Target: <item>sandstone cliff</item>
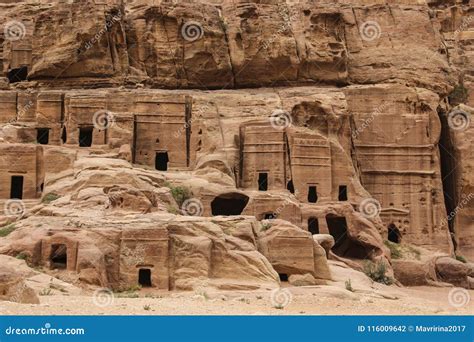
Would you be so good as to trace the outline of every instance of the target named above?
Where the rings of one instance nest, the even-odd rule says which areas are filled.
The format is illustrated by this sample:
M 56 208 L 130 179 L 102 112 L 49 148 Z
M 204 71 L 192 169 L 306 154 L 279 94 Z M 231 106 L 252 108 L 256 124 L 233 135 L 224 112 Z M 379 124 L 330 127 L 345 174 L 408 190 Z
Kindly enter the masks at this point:
M 416 246 L 437 255 L 474 259 L 472 150 L 473 68 L 474 9 L 470 1 L 379 0 L 299 1 L 282 0 L 150 1 L 0 1 L 0 140 L 0 198 L 6 207 L 0 221 L 15 231 L 0 241 L 0 254 L 26 255 L 29 264 L 50 270 L 63 269 L 62 280 L 118 288 L 148 281 L 156 287 L 169 290 L 213 286 L 220 288 L 251 288 L 273 286 L 293 275 L 308 275 L 323 283 L 332 279 L 326 258 L 337 259 L 359 270 L 367 261 L 386 264 L 388 276 L 392 277 L 392 244 Z M 470 288 L 471 270 L 458 265 L 460 277 L 446 280 Z M 420 270 L 399 260 L 394 266 L 396 278 L 406 279 L 405 269 Z M 433 277 L 422 278 L 434 281 L 447 273 L 442 258 Z M 320 245 L 326 233 L 334 237 L 334 245 Z

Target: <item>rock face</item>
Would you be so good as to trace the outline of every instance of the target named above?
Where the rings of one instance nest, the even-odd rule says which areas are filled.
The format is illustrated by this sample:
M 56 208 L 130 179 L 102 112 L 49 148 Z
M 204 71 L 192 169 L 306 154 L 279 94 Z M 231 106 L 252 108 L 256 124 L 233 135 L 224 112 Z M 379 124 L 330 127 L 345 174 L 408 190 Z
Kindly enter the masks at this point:
M 24 279 L 28 276 L 31 276 L 34 272 L 30 270 L 26 266 L 24 261 L 19 260 L 7 256 L 1 255 L 0 258 L 0 300 L 5 300 L 19 303 L 32 304 L 39 304 L 39 300 L 34 290 L 26 284 Z
M 14 223 L 15 231 L 0 241 L 0 253 L 11 255 L 26 253 L 28 263 L 82 283 L 123 289 L 137 284 L 170 290 L 215 286 L 221 288 L 250 288 L 276 285 L 280 280 L 308 284 L 332 279 L 326 258 L 333 258 L 359 269 L 366 260 L 386 263 L 391 274 L 391 257 L 384 240 L 423 247 L 432 252 L 473 258 L 472 138 L 473 76 L 473 7 L 465 1 L 398 1 L 237 1 L 218 0 L 166 1 L 123 0 L 93 1 L 0 1 L 0 182 L 0 199 L 5 208 L 0 223 Z M 407 285 L 421 285 L 440 278 L 463 287 L 469 279 L 441 261 L 436 264 L 437 278 L 425 263 L 394 262 L 394 275 Z

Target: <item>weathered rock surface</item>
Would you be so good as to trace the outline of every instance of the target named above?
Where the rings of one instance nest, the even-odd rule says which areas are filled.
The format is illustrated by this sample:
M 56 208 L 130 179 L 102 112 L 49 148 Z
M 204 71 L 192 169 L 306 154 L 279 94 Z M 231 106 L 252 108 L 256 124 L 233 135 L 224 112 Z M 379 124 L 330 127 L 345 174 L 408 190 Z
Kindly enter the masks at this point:
M 20 303 L 38 304 L 39 300 L 34 290 L 25 283 L 25 279 L 35 273 L 34 271 L 28 269 L 24 261 L 13 258 L 8 256 L 0 255 L 0 300 L 5 300 Z
M 472 155 L 474 91 L 472 3 L 464 1 L 377 0 L 301 1 L 202 0 L 180 1 L 108 0 L 98 4 L 93 1 L 0 1 L 0 178 L 1 224 L 14 224 L 14 231 L 0 240 L 0 254 L 27 255 L 27 262 L 70 283 L 118 288 L 142 285 L 171 290 L 189 290 L 207 286 L 223 289 L 247 289 L 276 286 L 281 279 L 297 285 L 342 278 L 344 264 L 360 271 L 365 260 L 386 263 L 388 276 L 394 275 L 403 285 L 425 285 L 437 280 L 469 288 L 473 274 L 470 267 L 451 258 L 458 254 L 472 261 L 474 248 Z M 392 260 L 383 240 L 423 247 L 434 255 L 424 260 Z M 338 261 L 336 276 L 329 267 L 328 258 Z M 7 290 L 21 285 L 13 274 Z

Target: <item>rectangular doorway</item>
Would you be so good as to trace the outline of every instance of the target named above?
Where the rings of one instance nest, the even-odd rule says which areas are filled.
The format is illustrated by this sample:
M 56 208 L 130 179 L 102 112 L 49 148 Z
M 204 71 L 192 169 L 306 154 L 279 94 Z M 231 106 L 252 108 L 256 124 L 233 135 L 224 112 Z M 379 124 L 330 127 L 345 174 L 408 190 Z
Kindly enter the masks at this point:
M 47 145 L 49 142 L 49 129 L 47 128 L 37 128 L 37 143 L 44 145 Z
M 145 287 L 150 287 L 152 286 L 151 275 L 151 270 L 149 269 L 141 268 L 143 269 L 139 269 L 138 280 L 140 286 Z
M 155 161 L 155 169 L 161 171 L 167 171 L 168 169 L 168 165 L 169 159 L 168 152 L 164 151 L 162 152 L 156 152 Z
M 268 173 L 259 173 L 258 176 L 258 190 L 261 191 L 267 191 L 268 189 Z
M 92 143 L 93 135 L 93 127 L 80 127 L 79 130 L 79 146 L 82 147 L 91 147 Z
M 23 187 L 24 177 L 22 176 L 12 176 L 11 179 L 11 187 L 10 198 L 13 199 L 22 199 L 23 195 Z

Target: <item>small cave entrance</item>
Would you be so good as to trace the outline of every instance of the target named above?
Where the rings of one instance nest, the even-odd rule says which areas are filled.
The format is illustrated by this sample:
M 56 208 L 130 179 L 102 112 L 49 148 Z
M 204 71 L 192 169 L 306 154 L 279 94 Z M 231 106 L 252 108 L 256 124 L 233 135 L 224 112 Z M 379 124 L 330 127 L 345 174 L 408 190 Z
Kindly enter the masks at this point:
M 264 219 L 267 220 L 271 219 L 275 219 L 277 218 L 277 214 L 272 212 L 270 213 L 265 213 L 264 215 Z
M 225 216 L 240 215 L 245 208 L 249 200 L 249 197 L 243 194 L 234 192 L 232 193 L 228 193 L 222 194 L 214 198 L 211 203 L 211 207 L 212 215 L 216 216 L 220 215 Z
M 315 217 L 309 217 L 308 220 L 308 231 L 312 233 L 310 234 L 319 234 L 319 223 L 317 218 Z
M 343 257 L 361 259 L 365 259 L 370 255 L 371 249 L 369 249 L 364 246 L 357 241 L 352 239 L 348 234 L 347 222 L 345 217 L 338 216 L 331 214 L 326 215 L 326 220 L 330 235 L 334 236 L 335 244 L 331 250 L 337 255 Z
M 49 142 L 49 128 L 37 128 L 37 143 L 44 145 L 47 145 Z
M 261 191 L 267 191 L 268 189 L 268 173 L 259 173 L 258 176 L 258 190 Z
M 399 229 L 394 225 L 396 224 L 391 223 L 388 227 L 388 241 L 399 244 L 401 240 L 401 235 Z
M 145 287 L 150 287 L 152 286 L 151 275 L 151 270 L 147 268 L 140 268 L 138 274 L 138 282 L 140 286 Z
M 279 277 L 280 281 L 285 282 L 289 281 L 288 280 L 288 274 L 283 273 L 279 273 Z
M 28 80 L 27 79 L 28 73 L 28 67 L 24 66 L 23 66 L 19 68 L 11 69 L 7 74 L 7 79 L 8 77 L 10 83 L 15 83 Z
M 92 146 L 93 134 L 93 127 L 80 127 L 79 130 L 79 146 L 82 147 L 90 147 Z
M 169 159 L 168 152 L 164 151 L 160 151 L 162 152 L 156 152 L 155 159 L 155 169 L 159 171 L 167 171 L 168 169 L 168 165 Z
M 67 131 L 66 127 L 63 127 L 61 135 L 61 140 L 64 145 L 67 141 Z
M 22 199 L 23 193 L 23 187 L 24 177 L 22 176 L 12 176 L 11 178 L 10 197 L 12 199 Z
M 317 192 L 317 187 L 315 186 L 309 186 L 308 191 L 308 202 L 311 203 L 316 203 L 318 199 Z
M 67 246 L 64 244 L 53 244 L 51 247 L 50 264 L 50 268 L 53 269 L 66 269 L 67 267 Z
M 346 201 L 348 200 L 347 187 L 346 185 L 341 185 L 339 186 L 338 199 L 340 201 Z
M 287 183 L 287 189 L 290 193 L 294 194 L 295 193 L 294 184 L 292 180 L 289 180 Z

